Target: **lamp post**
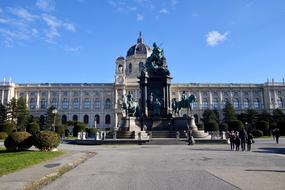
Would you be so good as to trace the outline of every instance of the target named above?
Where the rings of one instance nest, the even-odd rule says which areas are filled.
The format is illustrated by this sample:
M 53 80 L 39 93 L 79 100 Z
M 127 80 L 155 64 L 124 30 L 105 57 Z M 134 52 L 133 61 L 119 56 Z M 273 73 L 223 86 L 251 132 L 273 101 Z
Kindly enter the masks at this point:
M 53 109 L 52 111 L 53 117 L 53 129 L 51 130 L 55 131 L 56 119 L 56 114 L 58 113 L 57 109 Z

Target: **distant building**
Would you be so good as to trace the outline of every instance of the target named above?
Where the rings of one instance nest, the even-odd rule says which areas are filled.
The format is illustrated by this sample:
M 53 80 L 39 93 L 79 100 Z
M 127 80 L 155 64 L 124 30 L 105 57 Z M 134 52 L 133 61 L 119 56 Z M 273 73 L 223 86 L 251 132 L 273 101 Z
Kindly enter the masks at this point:
M 129 48 L 126 57 L 118 57 L 115 62 L 116 66 L 114 83 L 46 83 L 16 84 L 9 81 L 0 83 L 0 102 L 5 105 L 12 98 L 25 97 L 29 108 L 33 115 L 43 117 L 48 107 L 53 106 L 57 108 L 58 112 L 61 116 L 62 121 L 73 120 L 84 122 L 90 127 L 94 127 L 96 119 L 97 122 L 96 127 L 101 128 L 112 128 L 117 125 L 123 115 L 123 112 L 120 103 L 123 94 L 131 92 L 136 100 L 139 101 L 140 97 L 138 78 L 137 78 L 144 66 L 146 60 L 153 50 L 145 44 L 143 38 L 140 34 L 135 45 Z M 209 108 L 219 110 L 221 114 L 225 104 L 228 101 L 232 103 L 237 113 L 244 111 L 250 108 L 259 111 L 266 110 L 270 112 L 274 109 L 279 108 L 285 111 L 285 106 L 284 102 L 285 96 L 285 81 L 280 82 L 268 81 L 262 84 L 235 84 L 231 83 L 223 84 L 219 83 L 215 84 L 209 83 L 205 84 L 197 83 L 182 83 L 172 84 L 171 88 L 172 98 L 179 99 L 183 91 L 189 94 L 194 94 L 198 100 L 194 105 L 193 112 L 198 120 L 202 115 L 204 110 Z M 186 113 L 183 109 L 181 114 Z

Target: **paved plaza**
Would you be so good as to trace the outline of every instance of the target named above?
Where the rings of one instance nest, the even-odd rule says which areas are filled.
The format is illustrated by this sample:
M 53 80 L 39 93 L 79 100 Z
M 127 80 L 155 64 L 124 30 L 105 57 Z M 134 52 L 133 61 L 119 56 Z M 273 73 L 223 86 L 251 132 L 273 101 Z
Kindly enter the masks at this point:
M 163 190 L 170 189 L 201 189 L 205 190 L 222 189 L 275 189 L 285 189 L 285 145 L 284 140 L 277 146 L 272 139 L 257 139 L 252 152 L 240 152 L 230 151 L 228 145 L 196 145 L 192 146 L 182 145 L 115 145 L 91 146 L 61 145 L 61 148 L 68 149 L 75 151 L 97 151 L 95 156 L 64 175 L 44 188 L 45 190 L 64 189 L 72 190 L 97 189 L 115 190 L 138 189 L 159 189 Z

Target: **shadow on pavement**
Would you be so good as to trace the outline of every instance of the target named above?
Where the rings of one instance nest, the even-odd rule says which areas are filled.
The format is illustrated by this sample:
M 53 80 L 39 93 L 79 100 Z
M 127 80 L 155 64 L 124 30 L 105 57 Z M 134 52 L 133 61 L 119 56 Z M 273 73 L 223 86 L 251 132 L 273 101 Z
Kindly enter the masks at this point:
M 191 150 L 192 150 L 196 151 L 194 150 L 200 151 L 217 151 L 228 152 L 232 150 L 228 149 L 218 149 L 212 148 L 214 149 L 202 148 L 191 148 Z
M 260 170 L 252 169 L 248 169 L 244 171 L 252 171 L 257 172 L 255 171 L 259 172 L 257 171 L 264 172 L 276 172 L 283 173 L 284 172 L 285 174 L 285 170 Z
M 274 153 L 281 154 L 285 154 L 285 148 L 273 147 L 269 147 L 267 148 L 259 148 L 260 150 L 253 151 L 253 152 L 262 153 Z

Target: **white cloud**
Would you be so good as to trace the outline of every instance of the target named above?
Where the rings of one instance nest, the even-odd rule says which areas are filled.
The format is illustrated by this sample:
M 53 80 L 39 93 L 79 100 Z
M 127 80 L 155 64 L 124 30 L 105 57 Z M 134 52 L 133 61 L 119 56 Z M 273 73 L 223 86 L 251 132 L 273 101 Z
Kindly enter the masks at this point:
M 168 14 L 170 12 L 166 9 L 164 8 L 160 10 L 159 13 L 162 14 Z
M 37 0 L 36 5 L 38 8 L 46 12 L 50 12 L 55 10 L 55 1 L 53 0 Z
M 36 15 L 34 15 L 30 13 L 26 9 L 22 8 L 9 8 L 9 11 L 13 14 L 27 21 L 32 21 L 36 19 L 37 18 L 39 17 Z
M 136 19 L 137 17 L 137 21 L 143 21 L 144 20 L 144 16 L 143 15 L 138 13 Z
M 220 33 L 216 31 L 210 31 L 212 32 L 208 32 L 206 36 L 207 37 L 206 41 L 208 46 L 215 46 L 224 41 L 228 39 L 227 38 L 228 32 L 226 32 L 223 34 Z
M 76 30 L 75 26 L 73 24 L 69 23 L 63 23 L 63 25 L 68 31 L 75 32 Z
M 78 52 L 82 49 L 79 47 L 73 47 L 67 46 L 63 48 L 66 52 L 71 52 L 76 53 L 74 52 Z

